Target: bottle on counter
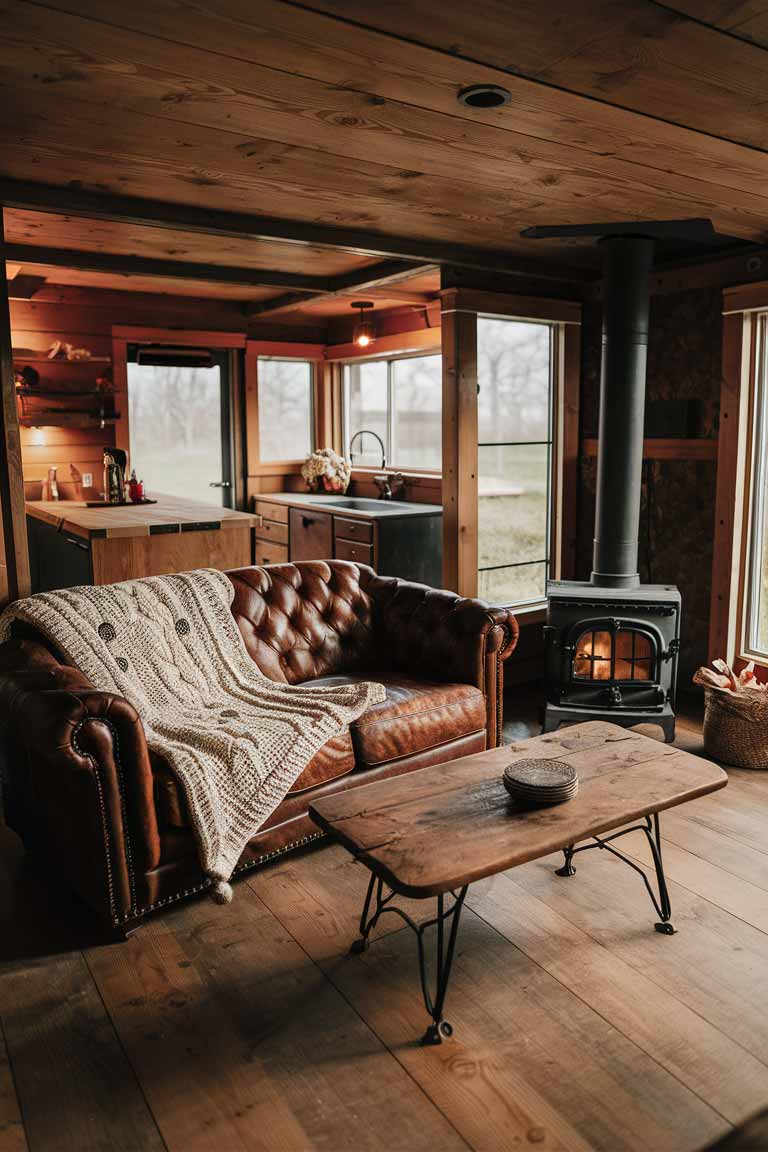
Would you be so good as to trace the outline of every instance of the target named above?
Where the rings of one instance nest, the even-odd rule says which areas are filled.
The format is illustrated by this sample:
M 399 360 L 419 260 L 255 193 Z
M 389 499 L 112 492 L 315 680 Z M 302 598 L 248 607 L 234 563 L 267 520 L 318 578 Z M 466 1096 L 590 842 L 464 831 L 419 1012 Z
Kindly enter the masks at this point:
M 139 503 L 141 498 L 138 491 L 139 487 L 139 482 L 137 479 L 135 469 L 132 469 L 128 484 L 128 497 L 132 503 Z
M 104 463 L 104 499 L 107 504 L 120 504 L 125 503 L 125 491 L 123 478 L 121 470 L 114 457 L 110 452 L 105 450 L 103 459 Z
M 55 501 L 59 500 L 59 493 L 57 483 L 57 468 L 51 465 L 48 470 L 47 477 L 42 486 L 41 499 Z

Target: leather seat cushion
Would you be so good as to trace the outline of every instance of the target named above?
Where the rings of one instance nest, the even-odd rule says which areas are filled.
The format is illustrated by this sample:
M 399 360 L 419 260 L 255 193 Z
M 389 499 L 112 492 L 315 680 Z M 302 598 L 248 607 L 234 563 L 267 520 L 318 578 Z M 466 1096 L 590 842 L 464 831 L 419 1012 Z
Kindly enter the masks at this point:
M 383 684 L 387 694 L 385 701 L 372 707 L 350 726 L 358 769 L 376 766 L 437 747 L 486 730 L 486 711 L 484 694 L 477 688 L 469 684 L 441 683 L 411 679 L 398 674 L 388 675 L 371 674 L 367 676 L 338 675 L 318 678 L 307 683 L 325 686 L 352 683 L 370 679 Z
M 289 790 L 289 795 L 297 794 L 338 779 L 352 772 L 355 767 L 355 758 L 351 736 L 349 730 L 327 742 L 315 755 Z M 162 757 L 150 752 L 154 781 L 154 792 L 158 821 L 163 827 L 178 828 L 188 828 L 190 824 L 183 790 L 176 777 Z

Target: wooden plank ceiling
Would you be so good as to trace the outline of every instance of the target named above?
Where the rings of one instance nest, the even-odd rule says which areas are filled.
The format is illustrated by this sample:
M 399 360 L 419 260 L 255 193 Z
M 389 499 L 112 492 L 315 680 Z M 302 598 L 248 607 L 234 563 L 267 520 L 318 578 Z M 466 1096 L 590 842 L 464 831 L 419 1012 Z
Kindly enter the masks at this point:
M 6 211 L 9 243 L 334 278 L 362 272 L 380 260 L 429 246 L 434 261 L 459 246 L 514 271 L 540 264 L 543 272 L 594 275 L 600 255 L 592 242 L 524 240 L 519 230 L 533 224 L 709 216 L 726 241 L 768 241 L 768 126 L 762 103 L 768 80 L 768 4 L 711 0 L 595 0 L 591 3 L 477 0 L 470 8 L 453 0 L 313 0 L 311 6 L 272 0 L 206 0 L 204 7 L 188 0 L 57 0 L 55 7 L 36 0 L 0 0 L 0 130 L 4 134 L 0 179 L 61 186 L 60 212 Z M 68 216 L 67 189 L 285 220 L 302 228 L 300 245 Z M 286 295 L 276 284 L 218 284 L 208 292 L 192 281 L 195 293 L 259 303 Z M 512 93 L 509 105 L 486 111 L 457 103 L 461 88 L 480 83 L 502 84 Z M 327 246 L 328 228 L 368 235 L 367 245 L 336 252 Z M 388 304 L 403 304 L 403 294 L 432 294 L 438 280 L 433 269 L 429 283 L 408 286 L 398 275 Z M 350 300 L 337 294 L 314 304 L 317 315 L 344 314 Z M 153 277 L 140 290 L 177 292 L 177 281 Z M 101 272 L 80 268 L 70 284 L 96 283 Z M 296 297 L 285 298 L 285 309 L 296 314 Z

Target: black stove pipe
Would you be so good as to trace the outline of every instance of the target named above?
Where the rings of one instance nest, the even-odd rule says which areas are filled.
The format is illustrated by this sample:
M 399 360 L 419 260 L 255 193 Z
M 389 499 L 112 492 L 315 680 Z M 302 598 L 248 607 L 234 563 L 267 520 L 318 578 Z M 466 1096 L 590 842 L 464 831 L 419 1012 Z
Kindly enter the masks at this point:
M 627 235 L 606 238 L 601 242 L 605 252 L 604 299 L 595 532 L 591 584 L 602 587 L 631 588 L 639 585 L 638 547 L 642 470 L 647 347 L 649 318 L 649 276 L 653 261 L 654 239 L 645 236 Z

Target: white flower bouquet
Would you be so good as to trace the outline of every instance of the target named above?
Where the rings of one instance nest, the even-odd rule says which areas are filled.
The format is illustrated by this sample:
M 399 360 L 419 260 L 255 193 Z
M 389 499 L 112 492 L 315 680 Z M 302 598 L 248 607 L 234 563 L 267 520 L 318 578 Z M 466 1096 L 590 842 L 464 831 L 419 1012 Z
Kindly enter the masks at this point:
M 326 491 L 336 493 L 344 493 L 348 486 L 351 474 L 351 463 L 331 449 L 325 448 L 311 453 L 305 460 L 301 468 L 301 473 L 310 491 L 317 491 L 322 486 Z

